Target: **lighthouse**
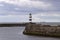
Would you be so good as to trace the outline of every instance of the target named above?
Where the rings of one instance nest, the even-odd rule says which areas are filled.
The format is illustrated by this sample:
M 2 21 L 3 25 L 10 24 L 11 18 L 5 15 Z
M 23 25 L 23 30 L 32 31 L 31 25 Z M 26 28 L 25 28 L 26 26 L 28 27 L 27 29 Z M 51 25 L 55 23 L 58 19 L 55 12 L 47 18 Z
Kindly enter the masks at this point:
M 32 23 L 32 14 L 30 12 L 29 17 L 29 23 Z

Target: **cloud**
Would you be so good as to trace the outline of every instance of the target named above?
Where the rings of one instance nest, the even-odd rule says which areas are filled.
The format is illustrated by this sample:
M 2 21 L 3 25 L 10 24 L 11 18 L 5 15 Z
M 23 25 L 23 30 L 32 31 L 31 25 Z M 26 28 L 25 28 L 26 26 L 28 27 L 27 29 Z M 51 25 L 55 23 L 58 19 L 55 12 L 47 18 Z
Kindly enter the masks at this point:
M 51 22 L 51 21 L 56 21 L 56 22 L 60 20 L 60 5 L 59 4 L 60 4 L 60 1 L 59 0 L 33 0 L 33 1 L 32 0 L 0 0 L 0 18 L 1 18 L 1 22 L 5 22 L 6 21 L 7 22 L 8 21 L 9 22 L 10 21 L 10 22 L 12 21 L 12 22 L 15 22 L 16 21 L 16 22 L 23 22 L 24 21 L 25 22 L 25 21 L 28 21 L 28 16 L 26 16 L 26 18 L 25 18 L 25 15 L 28 15 L 29 13 L 32 13 L 33 14 L 33 22 L 42 22 L 42 21 L 47 21 L 47 22 L 50 21 Z M 7 16 L 1 16 L 1 15 L 7 15 Z M 9 19 L 9 18 L 11 18 Z M 4 21 L 4 20 L 6 20 Z M 12 19 L 12 20 L 11 20 Z M 22 19 L 23 19 L 23 20 Z M 10 20 L 11 20 L 11 21 Z M 14 20 L 15 20 L 15 21 Z
M 42 2 L 50 3 L 52 6 L 53 7 L 49 9 L 54 10 L 52 9 L 56 10 L 60 10 L 60 6 L 59 3 L 60 5 L 60 0 L 30 0 L 33 1 L 44 1 Z
M 38 14 L 34 14 L 33 17 L 33 22 L 60 22 L 59 19 L 60 21 L 60 14 L 58 13 L 36 13 Z
M 3 7 L 5 5 L 1 4 L 0 3 L 0 7 Z
M 18 5 L 19 6 L 30 7 L 41 8 L 47 8 L 51 6 L 52 5 L 48 3 L 48 4 L 42 1 L 36 1 L 24 0 L 4 0 L 0 1 L 1 2 L 5 2 L 11 4 Z
M 54 15 L 46 13 L 44 15 L 43 13 L 41 14 L 37 13 L 39 14 L 35 14 L 33 15 L 32 13 L 32 22 L 60 22 L 60 14 L 52 14 Z M 2 15 L 4 16 L 0 15 L 0 22 L 2 23 L 7 22 L 5 23 L 12 22 L 18 22 L 16 23 L 23 22 L 29 22 L 29 14 L 25 15 Z
M 37 14 L 33 14 L 33 16 L 39 16 L 37 17 L 42 16 L 40 17 L 45 16 L 49 16 L 60 17 L 60 12 L 43 12 L 39 13 L 39 11 Z
M 3 7 L 0 7 L 0 15 L 2 14 L 6 15 L 5 14 L 7 15 L 10 14 L 14 15 L 13 14 L 15 15 L 16 14 L 20 15 L 18 14 L 22 14 L 35 13 L 40 12 L 40 9 L 34 8 L 29 8 L 23 7 L 19 7 L 15 5 L 4 3 L 0 3 L 4 5 Z
M 2 15 L 4 16 L 0 15 L 0 23 L 6 23 L 11 22 L 9 23 L 14 22 L 14 23 L 17 22 L 15 23 L 24 22 L 28 22 L 29 21 L 27 15 Z
M 38 12 L 41 13 L 41 12 L 47 12 L 48 10 L 50 13 L 51 11 L 56 11 L 56 8 L 53 7 L 53 5 L 51 3 L 45 2 L 44 1 L 31 1 L 31 0 L 0 0 L 1 4 L 3 4 L 5 6 L 0 8 L 1 10 L 0 11 L 4 11 L 2 14 L 7 14 L 8 13 L 8 14 L 14 14 L 15 13 L 15 14 L 21 14 L 21 12 L 23 12 L 23 14 L 30 13 L 31 12 L 31 13 L 38 13 Z M 58 10 L 57 10 L 58 11 Z M 6 12 L 5 11 L 6 11 Z M 5 12 L 5 13 L 4 13 Z

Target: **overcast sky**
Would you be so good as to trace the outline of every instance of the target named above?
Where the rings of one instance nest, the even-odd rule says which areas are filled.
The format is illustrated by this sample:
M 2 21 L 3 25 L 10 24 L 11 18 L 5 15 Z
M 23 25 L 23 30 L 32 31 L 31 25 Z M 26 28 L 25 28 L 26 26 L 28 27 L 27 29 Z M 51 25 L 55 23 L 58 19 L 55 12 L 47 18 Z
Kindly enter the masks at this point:
M 60 22 L 60 0 L 0 0 L 0 22 L 28 22 L 29 17 L 28 19 L 29 16 L 29 13 L 32 13 L 33 17 L 33 22 Z

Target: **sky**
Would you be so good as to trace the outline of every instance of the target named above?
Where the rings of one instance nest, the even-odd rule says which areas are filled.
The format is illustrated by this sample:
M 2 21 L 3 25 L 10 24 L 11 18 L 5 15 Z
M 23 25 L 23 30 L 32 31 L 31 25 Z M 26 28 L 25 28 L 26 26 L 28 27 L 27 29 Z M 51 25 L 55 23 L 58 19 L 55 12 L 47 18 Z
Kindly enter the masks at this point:
M 29 22 L 29 13 L 33 14 L 32 15 L 32 19 L 34 19 L 31 21 L 36 22 L 60 22 L 60 0 L 0 0 L 0 23 L 2 23 L 6 22 L 4 23 L 9 22 Z

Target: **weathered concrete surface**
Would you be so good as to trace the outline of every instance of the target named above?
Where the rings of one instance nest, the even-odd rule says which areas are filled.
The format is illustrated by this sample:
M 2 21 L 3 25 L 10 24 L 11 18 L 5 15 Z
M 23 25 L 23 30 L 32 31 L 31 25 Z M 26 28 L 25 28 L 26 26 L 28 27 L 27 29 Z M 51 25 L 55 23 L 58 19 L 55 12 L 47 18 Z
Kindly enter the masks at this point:
M 26 26 L 26 27 L 23 33 L 26 34 L 39 35 L 49 36 L 53 36 L 60 37 L 60 26 L 53 26 L 47 25 L 43 25 L 39 24 L 41 25 L 35 24 L 31 24 L 31 23 L 27 25 Z

